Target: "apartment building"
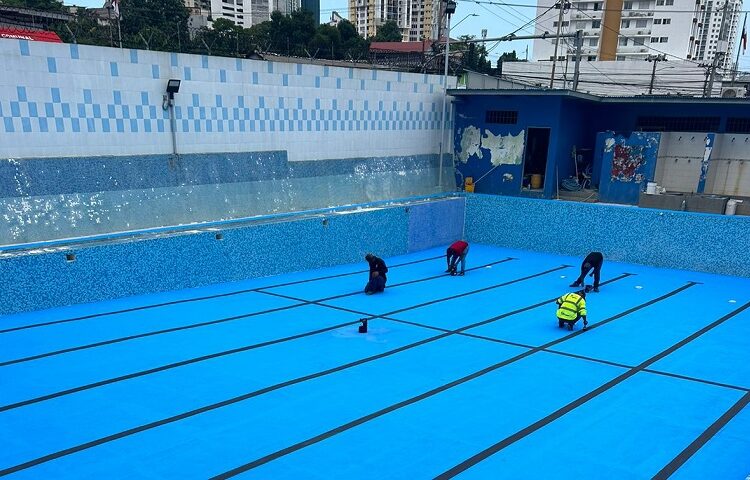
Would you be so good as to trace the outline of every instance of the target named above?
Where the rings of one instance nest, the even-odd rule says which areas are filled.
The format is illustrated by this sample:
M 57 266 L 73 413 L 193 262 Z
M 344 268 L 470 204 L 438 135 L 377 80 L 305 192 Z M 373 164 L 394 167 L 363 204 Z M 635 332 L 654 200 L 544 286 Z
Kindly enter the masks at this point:
M 725 10 L 725 0 L 606 0 L 602 1 L 570 0 L 564 11 L 561 32 L 572 33 L 581 29 L 584 33 L 582 49 L 583 59 L 591 61 L 600 60 L 644 60 L 648 55 L 663 53 L 667 55 L 700 62 L 711 62 L 717 53 L 730 52 L 719 59 L 722 66 L 725 59 L 732 56 L 737 40 L 742 0 L 729 0 Z M 554 8 L 540 18 L 536 25 L 536 34 L 547 32 L 554 35 L 558 28 L 559 9 Z M 555 39 L 534 40 L 533 59 L 542 61 L 553 59 Z M 557 57 L 562 60 L 575 54 L 574 39 L 561 39 Z M 554 0 L 540 0 L 537 9 L 538 16 L 555 4 Z M 725 11 L 727 16 L 724 33 L 720 31 Z
M 379 27 L 389 20 L 395 21 L 399 27 L 403 41 L 418 41 L 434 39 L 438 39 L 438 20 L 441 4 L 440 0 L 349 0 L 349 8 L 350 20 L 356 27 L 359 34 L 365 37 L 372 37 L 376 35 Z

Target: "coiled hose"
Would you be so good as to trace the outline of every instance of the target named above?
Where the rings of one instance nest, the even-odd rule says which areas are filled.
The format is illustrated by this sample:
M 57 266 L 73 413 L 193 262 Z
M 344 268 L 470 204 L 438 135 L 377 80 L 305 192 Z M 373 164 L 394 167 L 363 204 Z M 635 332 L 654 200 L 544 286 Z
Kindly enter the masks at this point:
M 570 178 L 561 180 L 561 188 L 564 190 L 573 192 L 582 190 L 582 187 L 575 178 Z

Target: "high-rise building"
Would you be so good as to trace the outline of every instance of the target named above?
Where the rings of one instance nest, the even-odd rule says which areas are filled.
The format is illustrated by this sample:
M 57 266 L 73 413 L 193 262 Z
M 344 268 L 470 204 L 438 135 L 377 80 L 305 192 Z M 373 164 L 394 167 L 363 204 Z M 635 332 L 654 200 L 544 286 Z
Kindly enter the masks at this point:
M 403 41 L 418 41 L 438 38 L 438 28 L 437 21 L 441 4 L 440 0 L 349 0 L 350 21 L 355 25 L 359 34 L 365 37 L 372 37 L 376 35 L 379 27 L 389 20 L 395 21 L 400 29 Z
M 729 0 L 725 10 L 725 0 L 570 0 L 563 14 L 561 28 L 562 33 L 574 33 L 578 30 L 583 30 L 582 60 L 644 60 L 648 55 L 663 53 L 667 55 L 700 62 L 711 62 L 717 52 L 724 54 L 719 59 L 719 66 L 723 65 L 724 60 L 732 56 L 736 42 L 742 0 Z M 536 34 L 547 33 L 554 35 L 557 31 L 560 11 L 554 7 L 536 22 Z M 533 59 L 541 61 L 554 59 L 555 38 L 534 40 Z M 575 45 L 572 37 L 559 40 L 558 61 L 575 56 Z M 557 3 L 553 0 L 539 0 L 536 15 L 540 15 Z M 722 31 L 722 18 L 726 12 L 727 17 Z
M 309 10 L 318 24 L 320 13 L 320 0 L 184 0 L 186 6 L 197 5 L 209 9 L 212 19 L 224 18 L 232 21 L 237 25 L 247 28 L 269 20 L 272 12 L 277 10 L 287 16 L 296 10 L 302 9 Z

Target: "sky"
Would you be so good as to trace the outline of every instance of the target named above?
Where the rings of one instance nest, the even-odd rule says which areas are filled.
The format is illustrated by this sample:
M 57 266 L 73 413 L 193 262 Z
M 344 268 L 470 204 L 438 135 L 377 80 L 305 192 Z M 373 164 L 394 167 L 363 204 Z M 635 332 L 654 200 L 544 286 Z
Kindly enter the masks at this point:
M 503 36 L 514 31 L 519 27 L 536 16 L 536 0 L 513 0 L 514 4 L 528 5 L 528 7 L 511 7 L 488 4 L 480 4 L 465 0 L 458 0 L 456 12 L 452 18 L 452 25 L 458 25 L 456 29 L 451 31 L 451 37 L 456 38 L 462 35 L 473 35 L 479 38 L 483 29 L 487 29 L 487 38 Z M 494 43 L 488 43 L 487 48 L 491 50 L 489 57 L 494 63 L 503 52 L 515 50 L 520 58 L 524 58 L 526 54 L 526 47 L 529 47 L 529 59 L 532 54 L 531 41 L 515 41 L 513 42 L 503 42 L 493 48 Z M 321 21 L 329 21 L 332 11 L 336 11 L 346 18 L 348 11 L 348 0 L 321 0 Z M 103 0 L 65 0 L 66 5 L 76 5 L 86 7 L 100 7 L 104 4 Z M 524 31 L 520 31 L 519 35 L 533 33 L 533 24 Z

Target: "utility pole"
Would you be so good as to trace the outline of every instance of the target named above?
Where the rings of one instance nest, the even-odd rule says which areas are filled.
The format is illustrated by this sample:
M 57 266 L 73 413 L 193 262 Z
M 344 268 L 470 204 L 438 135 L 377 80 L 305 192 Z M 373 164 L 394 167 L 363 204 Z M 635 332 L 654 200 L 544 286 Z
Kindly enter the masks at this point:
M 551 90 L 554 86 L 554 78 L 556 67 L 558 52 L 561 31 L 563 19 L 564 12 L 566 8 L 571 5 L 565 0 L 559 0 L 555 7 L 560 10 L 558 18 L 557 32 L 554 51 L 554 55 L 551 74 L 549 87 Z
M 734 86 L 739 64 L 739 59 L 740 53 L 742 49 L 742 37 L 739 43 L 738 42 L 736 58 L 732 75 L 732 80 L 731 85 Z M 745 12 L 742 30 L 743 34 L 746 32 L 747 16 L 747 12 Z
M 714 80 L 719 63 L 719 58 L 725 56 L 727 47 L 726 23 L 729 4 L 729 0 L 725 0 L 722 10 L 722 17 L 720 25 L 719 34 L 716 51 L 715 51 L 707 86 L 706 97 L 712 97 Z
M 659 62 L 663 61 L 667 61 L 666 54 L 661 54 L 659 55 L 647 55 L 646 61 L 654 63 L 653 65 L 650 83 L 648 94 L 650 95 L 653 93 L 653 89 L 655 81 L 656 69 Z
M 580 65 L 582 54 L 583 34 L 583 30 L 577 30 L 575 40 L 574 38 L 576 48 L 575 61 L 574 73 L 572 89 L 573 91 L 577 91 L 579 82 L 580 70 Z
M 445 8 L 446 20 L 445 56 L 444 59 L 444 72 L 443 81 L 444 85 L 441 120 L 441 127 L 439 149 L 439 156 L 438 189 L 442 191 L 443 169 L 443 151 L 448 151 L 447 144 L 444 144 L 445 137 L 446 115 L 446 110 L 448 83 L 449 61 L 450 39 L 450 22 L 452 14 L 456 12 L 456 0 L 447 0 Z M 451 135 L 451 139 L 454 137 Z

